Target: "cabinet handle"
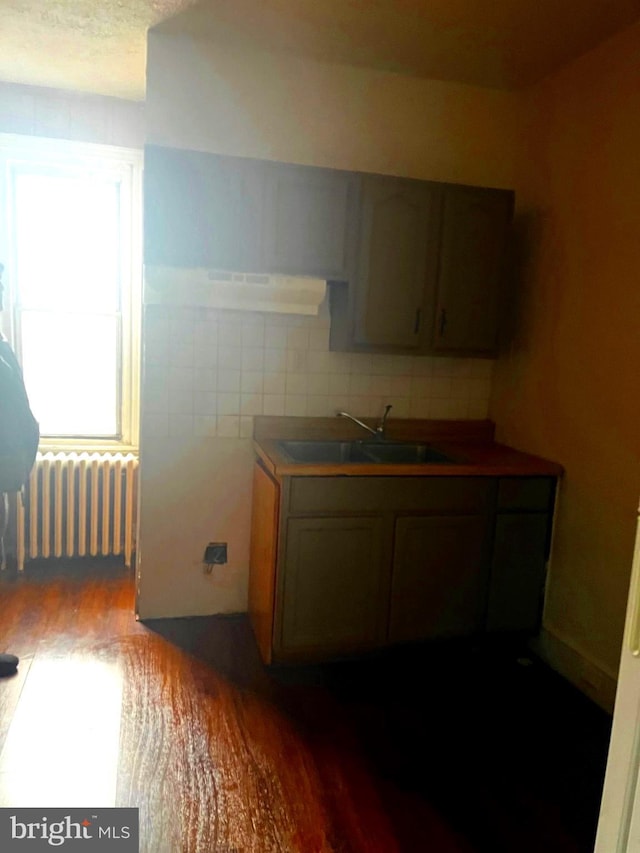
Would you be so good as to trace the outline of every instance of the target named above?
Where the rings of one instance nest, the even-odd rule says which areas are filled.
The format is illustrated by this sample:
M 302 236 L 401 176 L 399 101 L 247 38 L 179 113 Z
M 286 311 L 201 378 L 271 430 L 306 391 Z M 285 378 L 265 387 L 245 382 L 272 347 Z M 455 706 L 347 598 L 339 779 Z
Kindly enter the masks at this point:
M 421 308 L 417 308 L 415 313 L 414 330 L 414 334 L 418 334 L 420 330 L 421 320 Z
M 446 309 L 442 308 L 440 313 L 439 326 L 439 336 L 442 337 L 444 336 L 447 320 Z

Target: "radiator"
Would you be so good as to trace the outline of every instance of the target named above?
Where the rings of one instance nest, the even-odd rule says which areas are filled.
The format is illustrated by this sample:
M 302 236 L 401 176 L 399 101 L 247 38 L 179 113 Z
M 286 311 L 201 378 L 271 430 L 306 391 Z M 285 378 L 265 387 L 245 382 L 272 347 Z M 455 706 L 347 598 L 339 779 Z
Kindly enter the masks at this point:
M 23 569 L 26 560 L 36 558 L 111 555 L 124 555 L 125 564 L 130 567 L 135 546 L 135 514 L 138 460 L 134 454 L 46 452 L 38 455 L 22 500 L 18 499 L 16 514 L 16 552 L 19 571 Z

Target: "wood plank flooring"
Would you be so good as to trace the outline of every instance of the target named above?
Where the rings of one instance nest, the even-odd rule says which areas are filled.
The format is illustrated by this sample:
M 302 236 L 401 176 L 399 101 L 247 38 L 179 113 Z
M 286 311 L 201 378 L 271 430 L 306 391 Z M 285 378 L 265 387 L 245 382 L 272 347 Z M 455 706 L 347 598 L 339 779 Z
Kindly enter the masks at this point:
M 264 669 L 245 617 L 202 618 L 135 622 L 133 579 L 123 568 L 109 564 L 102 568 L 38 567 L 0 579 L 0 648 L 21 656 L 18 675 L 0 681 L 0 806 L 135 806 L 140 808 L 141 850 L 150 853 L 406 853 L 529 853 L 582 853 L 593 841 L 610 720 L 543 666 L 519 666 L 512 653 L 465 646 L 420 649 L 324 667 Z

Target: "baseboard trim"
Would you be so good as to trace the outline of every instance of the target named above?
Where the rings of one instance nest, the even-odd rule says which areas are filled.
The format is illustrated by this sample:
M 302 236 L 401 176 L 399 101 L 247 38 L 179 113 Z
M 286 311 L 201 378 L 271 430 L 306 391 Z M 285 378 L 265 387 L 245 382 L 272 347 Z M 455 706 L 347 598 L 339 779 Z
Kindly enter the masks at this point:
M 608 713 L 613 713 L 617 683 L 614 677 L 549 629 L 542 628 L 540 634 L 529 642 L 531 649 L 551 667 L 589 697 Z

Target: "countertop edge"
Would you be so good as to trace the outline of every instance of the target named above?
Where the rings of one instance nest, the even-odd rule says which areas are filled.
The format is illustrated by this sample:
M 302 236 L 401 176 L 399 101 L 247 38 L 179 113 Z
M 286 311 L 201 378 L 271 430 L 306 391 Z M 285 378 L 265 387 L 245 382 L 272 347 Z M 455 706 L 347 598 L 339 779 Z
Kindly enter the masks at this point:
M 474 443 L 438 441 L 433 446 L 452 456 L 458 456 L 462 460 L 454 464 L 435 463 L 431 464 L 295 463 L 284 456 L 277 446 L 279 439 L 271 438 L 253 439 L 253 448 L 268 472 L 277 479 L 290 476 L 382 476 L 427 476 L 431 477 L 508 476 L 544 476 L 561 477 L 564 472 L 563 467 L 557 463 L 494 442 L 478 444 Z

